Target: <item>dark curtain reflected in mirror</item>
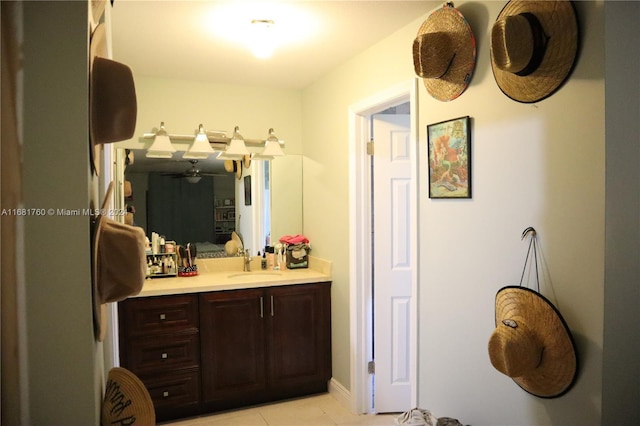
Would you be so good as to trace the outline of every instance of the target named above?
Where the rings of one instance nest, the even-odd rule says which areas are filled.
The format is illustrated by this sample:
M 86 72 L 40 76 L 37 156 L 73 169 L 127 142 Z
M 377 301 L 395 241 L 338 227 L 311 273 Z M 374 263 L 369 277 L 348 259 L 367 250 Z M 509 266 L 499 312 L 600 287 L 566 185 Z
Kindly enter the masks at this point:
M 214 206 L 214 185 L 212 177 L 202 177 L 198 183 L 189 183 L 186 179 L 173 177 L 151 172 L 149 176 L 147 199 L 147 229 L 154 231 L 170 240 L 174 240 L 179 244 L 184 245 L 189 242 L 215 242 Z

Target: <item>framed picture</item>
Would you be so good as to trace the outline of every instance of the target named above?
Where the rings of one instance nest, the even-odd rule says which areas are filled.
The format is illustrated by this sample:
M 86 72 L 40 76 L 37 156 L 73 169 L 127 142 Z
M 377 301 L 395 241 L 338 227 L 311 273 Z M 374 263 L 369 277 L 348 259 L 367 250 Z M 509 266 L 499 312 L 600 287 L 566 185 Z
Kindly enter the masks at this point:
M 246 206 L 250 206 L 252 204 L 251 199 L 251 176 L 249 175 L 244 177 L 244 196 L 245 198 L 244 203 Z
M 429 198 L 471 198 L 471 151 L 470 143 L 471 139 L 470 116 L 466 116 L 433 124 L 427 125 L 428 149 L 428 162 Z

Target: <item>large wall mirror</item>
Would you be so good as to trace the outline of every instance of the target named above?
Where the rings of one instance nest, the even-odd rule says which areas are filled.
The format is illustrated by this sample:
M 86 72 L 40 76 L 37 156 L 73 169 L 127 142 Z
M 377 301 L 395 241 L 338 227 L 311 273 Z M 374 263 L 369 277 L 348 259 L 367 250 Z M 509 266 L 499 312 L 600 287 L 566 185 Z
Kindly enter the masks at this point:
M 196 243 L 199 258 L 214 258 L 227 256 L 224 247 L 234 230 L 241 236 L 244 245 L 253 255 L 262 250 L 269 239 L 274 242 L 283 235 L 293 234 L 302 232 L 302 159 L 300 155 L 287 155 L 268 162 L 252 161 L 248 166 L 239 161 L 233 164 L 235 168 L 230 171 L 214 155 L 207 159 L 195 162 L 182 159 L 182 152 L 175 152 L 172 159 L 156 159 L 146 158 L 144 149 L 118 148 L 117 157 L 118 171 L 123 187 L 125 180 L 130 188 L 130 194 L 123 189 L 123 197 L 121 201 L 133 214 L 128 216 L 134 225 L 142 227 L 150 239 L 153 231 L 179 244 Z

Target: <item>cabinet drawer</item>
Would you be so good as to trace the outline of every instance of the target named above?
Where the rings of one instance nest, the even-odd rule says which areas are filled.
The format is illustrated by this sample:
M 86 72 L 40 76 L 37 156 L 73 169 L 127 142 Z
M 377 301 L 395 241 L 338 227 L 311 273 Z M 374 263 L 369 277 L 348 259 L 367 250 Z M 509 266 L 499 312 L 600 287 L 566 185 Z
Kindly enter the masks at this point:
M 144 335 L 177 331 L 198 328 L 198 299 L 196 295 L 182 295 L 180 296 L 165 296 L 128 299 L 120 303 L 120 319 L 121 327 L 126 330 L 129 336 Z
M 143 337 L 133 339 L 129 342 L 128 353 L 128 368 L 138 374 L 142 374 L 151 372 L 158 373 L 166 372 L 182 368 L 198 367 L 200 363 L 200 352 L 199 337 L 198 333 L 189 333 Z
M 168 408 L 179 407 L 186 409 L 189 407 L 196 408 L 199 406 L 200 394 L 200 371 L 196 369 L 191 371 L 181 373 L 169 374 L 142 379 L 152 399 L 157 413 L 167 412 Z

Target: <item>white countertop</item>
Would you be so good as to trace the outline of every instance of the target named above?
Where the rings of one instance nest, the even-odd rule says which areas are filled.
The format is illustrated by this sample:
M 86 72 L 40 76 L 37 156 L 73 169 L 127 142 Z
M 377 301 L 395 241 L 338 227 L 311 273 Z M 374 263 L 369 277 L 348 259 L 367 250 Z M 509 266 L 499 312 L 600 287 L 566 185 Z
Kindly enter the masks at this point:
M 260 258 L 252 259 L 251 272 L 243 272 L 243 258 L 203 259 L 197 260 L 199 274 L 191 277 L 174 277 L 152 278 L 145 280 L 143 288 L 139 294 L 131 297 L 142 297 L 240 289 L 322 282 L 331 281 L 331 262 L 321 259 L 309 256 L 309 268 L 274 270 L 261 270 L 260 265 Z

